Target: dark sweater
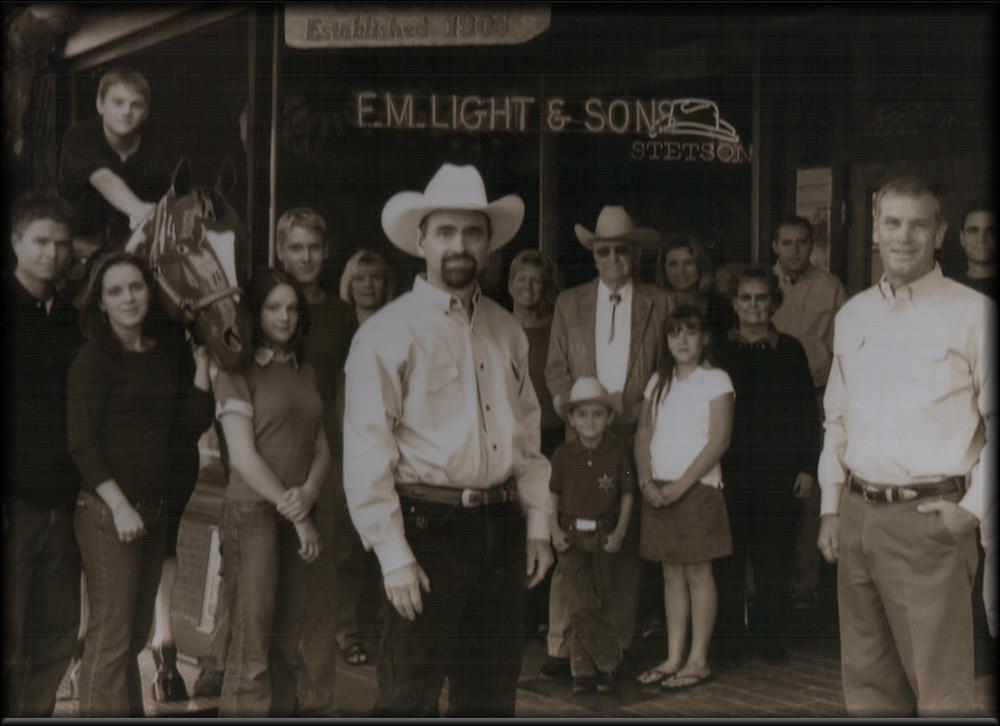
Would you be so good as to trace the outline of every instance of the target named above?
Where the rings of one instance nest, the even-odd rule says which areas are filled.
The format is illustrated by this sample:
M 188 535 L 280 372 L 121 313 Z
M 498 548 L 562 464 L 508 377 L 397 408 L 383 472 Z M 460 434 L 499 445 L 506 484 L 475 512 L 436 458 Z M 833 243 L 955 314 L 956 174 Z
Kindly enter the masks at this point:
M 156 346 L 142 353 L 120 350 L 111 355 L 95 340 L 88 341 L 75 359 L 69 373 L 68 409 L 70 450 L 84 480 L 84 487 L 92 489 L 109 479 L 114 479 L 130 503 L 163 499 L 172 500 L 191 491 L 191 481 L 176 481 L 177 461 L 187 462 L 198 435 L 211 424 L 214 408 L 213 394 L 198 389 L 193 385 L 194 365 L 190 351 L 183 342 L 161 340 Z M 178 445 L 184 445 L 184 451 L 175 450 Z
M 963 271 L 956 279 L 963 284 L 989 297 L 995 301 L 997 300 L 997 282 L 996 277 L 982 278 L 969 278 L 967 271 Z
M 545 324 L 524 329 L 529 343 L 529 375 L 535 391 L 541 410 L 541 430 L 564 430 L 564 424 L 555 411 L 551 395 L 546 384 L 544 373 L 547 361 L 548 348 L 552 325 L 551 320 Z
M 343 405 L 336 402 L 341 390 L 340 381 L 352 337 L 357 328 L 357 321 L 354 309 L 329 291 L 325 291 L 324 301 L 309 306 L 311 322 L 305 345 L 305 357 L 315 370 L 324 406 L 324 426 L 332 455 L 338 456 L 342 449 L 342 424 L 337 412 L 343 410 Z
M 147 125 L 141 131 L 141 143 L 137 150 L 124 161 L 110 146 L 104 134 L 102 117 L 96 116 L 70 127 L 64 135 L 59 170 L 59 191 L 76 211 L 77 233 L 86 238 L 102 237 L 107 245 L 121 247 L 129 237 L 129 221 L 126 215 L 114 208 L 90 182 L 90 176 L 99 169 L 106 168 L 120 177 L 137 197 L 146 202 L 157 202 L 170 186 L 172 169 L 169 154 L 156 133 Z
M 72 510 L 80 484 L 80 477 L 69 454 L 66 413 L 66 377 L 71 363 L 82 341 L 75 312 L 70 305 L 57 295 L 53 300 L 51 311 L 47 313 L 44 303 L 31 296 L 14 276 L 5 278 L 8 318 L 6 328 L 6 350 L 7 362 L 5 419 L 7 436 L 4 499 L 26 502 L 38 506 Z
M 724 479 L 731 495 L 766 492 L 791 494 L 794 483 L 799 471 L 816 474 L 820 445 L 820 435 L 818 405 L 804 348 L 796 339 L 772 329 L 768 338 L 754 343 L 743 342 L 733 330 L 721 351 L 720 362 L 732 379 L 735 392 L 735 408 L 731 444 L 723 460 Z

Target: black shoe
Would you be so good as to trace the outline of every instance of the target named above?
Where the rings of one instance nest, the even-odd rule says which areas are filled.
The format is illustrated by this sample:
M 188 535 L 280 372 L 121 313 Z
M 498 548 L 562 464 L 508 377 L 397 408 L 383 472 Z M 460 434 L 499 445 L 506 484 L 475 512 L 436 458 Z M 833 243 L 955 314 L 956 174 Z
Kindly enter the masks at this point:
M 766 661 L 771 663 L 783 664 L 789 662 L 789 655 L 786 647 L 779 644 L 770 643 L 764 644 L 759 647 L 760 656 Z
M 199 674 L 193 686 L 192 692 L 194 698 L 217 698 L 221 696 L 224 677 L 224 672 L 206 669 L 202 669 Z
M 568 658 L 561 658 L 548 656 L 540 669 L 540 673 L 544 676 L 555 679 L 567 679 L 571 676 L 570 667 L 570 663 Z
M 157 670 L 152 686 L 152 695 L 157 702 L 180 701 L 189 699 L 185 684 L 176 666 L 176 646 L 172 643 L 163 643 L 159 648 L 151 647 L 152 656 Z
M 598 683 L 597 676 L 591 675 L 581 675 L 579 676 L 572 676 L 572 689 L 573 693 L 578 695 L 583 694 L 592 693 L 598 690 Z
M 617 691 L 617 681 L 615 675 L 611 673 L 601 673 L 596 676 L 596 689 L 598 693 L 611 693 Z

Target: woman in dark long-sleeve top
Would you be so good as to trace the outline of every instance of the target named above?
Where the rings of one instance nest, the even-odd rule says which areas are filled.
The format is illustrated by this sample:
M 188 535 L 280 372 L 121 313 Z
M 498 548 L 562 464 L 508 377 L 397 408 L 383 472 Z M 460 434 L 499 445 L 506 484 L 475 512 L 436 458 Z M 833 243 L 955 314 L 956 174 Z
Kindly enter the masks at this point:
M 722 660 L 739 660 L 743 627 L 745 571 L 748 560 L 753 566 L 755 592 L 749 612 L 749 630 L 759 653 L 769 659 L 781 661 L 788 655 L 782 641 L 791 612 L 790 585 L 801 500 L 814 487 L 820 440 L 817 405 L 804 348 L 797 339 L 777 332 L 770 319 L 781 302 L 781 288 L 772 271 L 754 266 L 739 274 L 733 303 L 738 321 L 722 347 L 721 361 L 733 381 L 736 397 L 731 445 L 723 460 L 724 492 L 730 516 L 734 555 L 718 564 L 719 596 L 718 634 Z
M 214 405 L 210 389 L 207 352 L 201 346 L 192 353 L 180 326 L 167 322 L 158 309 L 154 279 L 143 260 L 118 250 L 105 256 L 94 265 L 82 299 L 81 326 L 88 339 L 72 364 L 68 379 L 68 417 L 70 450 L 84 482 L 76 502 L 75 529 L 87 579 L 90 610 L 79 684 L 80 715 L 99 717 L 144 715 L 137 656 L 145 646 L 152 622 L 155 599 L 168 543 L 169 517 L 179 483 L 172 474 L 174 458 L 189 453 L 173 451 L 181 440 L 195 446 L 197 435 L 211 424 Z

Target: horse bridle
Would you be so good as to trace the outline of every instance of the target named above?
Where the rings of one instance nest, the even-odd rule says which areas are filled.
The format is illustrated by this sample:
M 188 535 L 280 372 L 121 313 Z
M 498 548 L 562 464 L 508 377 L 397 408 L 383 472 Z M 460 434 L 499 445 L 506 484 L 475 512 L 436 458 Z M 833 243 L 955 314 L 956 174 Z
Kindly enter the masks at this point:
M 196 300 L 192 298 L 180 295 L 166 280 L 165 276 L 160 274 L 160 264 L 154 263 L 154 271 L 157 275 L 160 288 L 165 292 L 184 317 L 186 322 L 193 322 L 198 313 L 205 308 L 226 297 L 239 295 L 243 293 L 241 287 L 231 287 L 215 291 Z
M 159 245 L 153 243 L 151 247 L 150 262 L 160 288 L 165 292 L 172 302 L 180 311 L 187 323 L 192 323 L 200 311 L 218 301 L 230 296 L 234 297 L 243 294 L 243 290 L 238 286 L 221 289 L 208 294 L 197 299 L 181 295 L 167 280 L 159 260 L 160 256 Z M 166 224 L 166 216 L 160 214 L 162 203 L 156 208 L 157 219 L 154 223 L 159 225 Z M 165 239 L 162 230 L 160 235 L 154 235 L 154 239 Z

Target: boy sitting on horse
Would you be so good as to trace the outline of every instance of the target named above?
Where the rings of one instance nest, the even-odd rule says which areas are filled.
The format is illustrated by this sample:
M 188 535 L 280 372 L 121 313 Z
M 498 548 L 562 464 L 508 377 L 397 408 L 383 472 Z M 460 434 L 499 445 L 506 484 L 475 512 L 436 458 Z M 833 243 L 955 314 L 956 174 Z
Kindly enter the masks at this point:
M 160 139 L 145 123 L 149 115 L 151 96 L 149 84 L 143 75 L 131 69 L 113 69 L 104 73 L 100 80 L 96 102 L 97 116 L 70 127 L 64 136 L 59 173 L 60 192 L 75 209 L 78 228 L 73 241 L 77 267 L 69 273 L 70 280 L 84 277 L 87 258 L 96 257 L 97 250 L 108 247 L 122 247 L 133 229 L 152 211 L 154 204 L 168 189 L 171 170 L 168 156 Z

